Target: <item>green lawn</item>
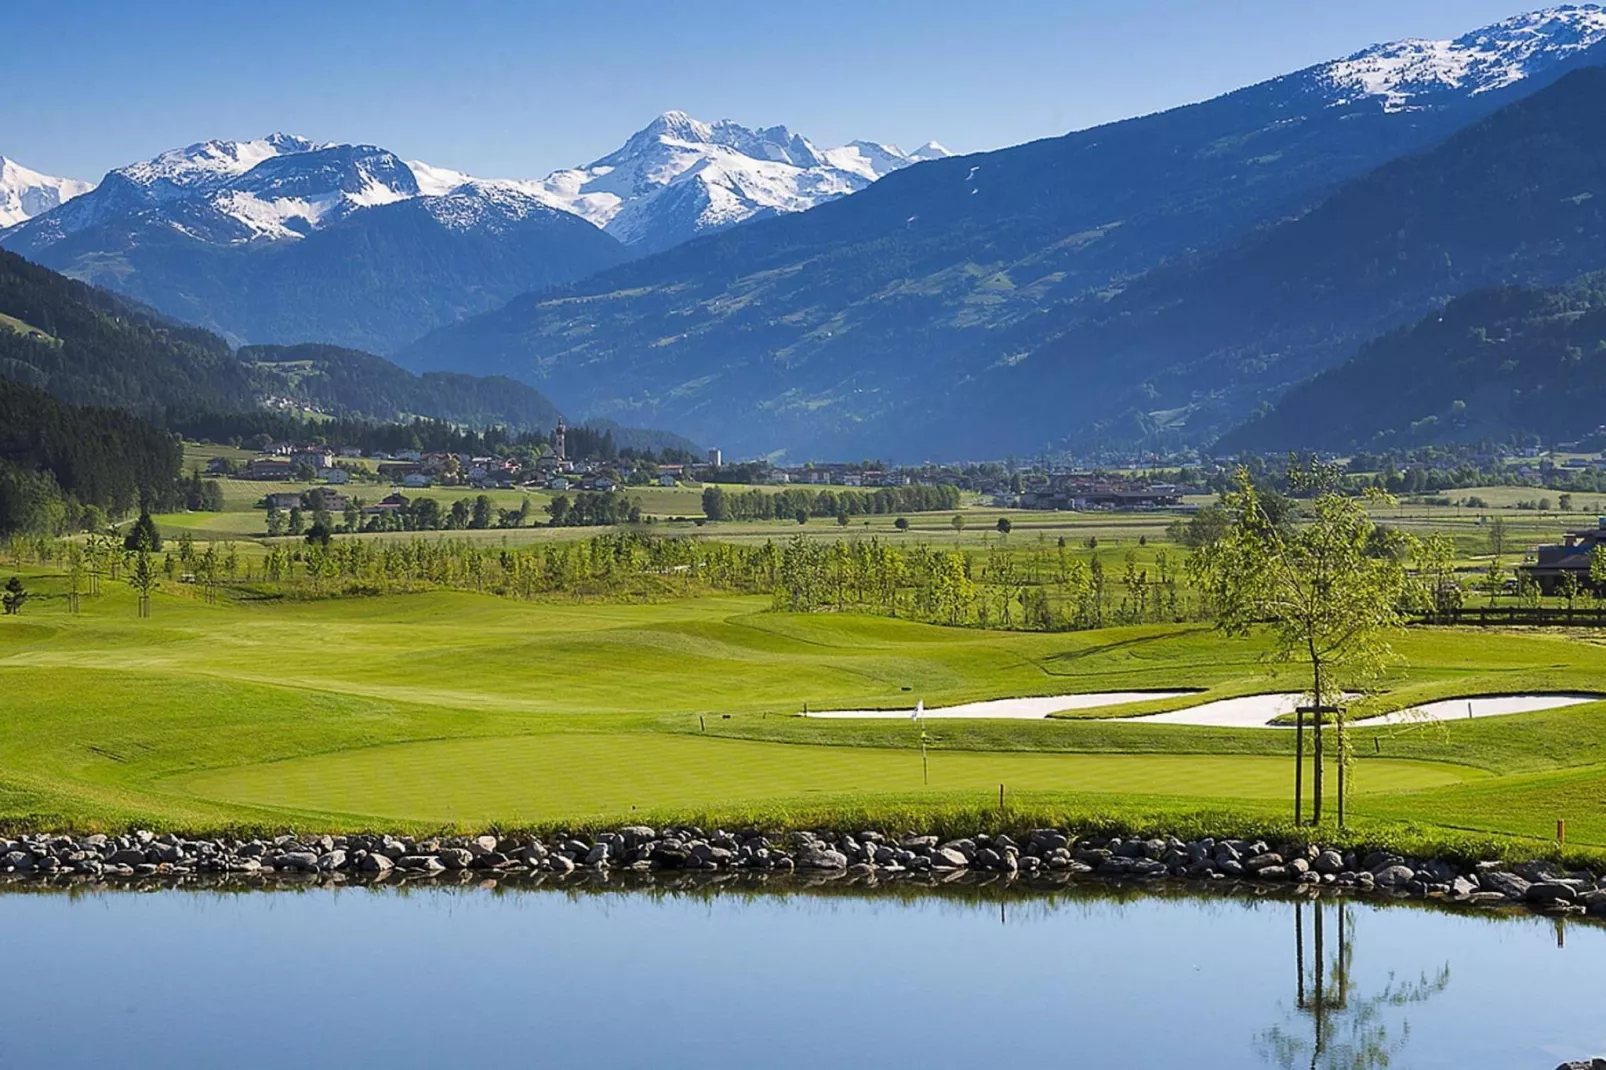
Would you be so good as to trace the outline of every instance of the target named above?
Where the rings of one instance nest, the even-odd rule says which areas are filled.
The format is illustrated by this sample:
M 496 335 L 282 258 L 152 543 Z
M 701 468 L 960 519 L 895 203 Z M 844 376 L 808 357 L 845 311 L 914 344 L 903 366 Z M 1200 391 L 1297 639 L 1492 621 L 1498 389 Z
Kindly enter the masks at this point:
M 1244 800 L 1279 800 L 1288 792 L 1292 767 L 1281 756 L 1095 755 L 943 750 L 928 758 L 930 785 L 924 782 L 919 751 L 778 744 L 672 735 L 572 733 L 507 738 L 398 744 L 177 777 L 163 786 L 205 797 L 243 804 L 352 815 L 375 815 L 420 821 L 547 822 L 621 814 L 633 810 L 702 810 L 809 799 L 847 799 L 876 793 L 937 802 L 957 796 L 994 799 L 999 785 L 1036 795 L 1065 791 Z M 1380 758 L 1369 762 L 1360 782 L 1367 792 L 1399 792 L 1454 785 L 1483 774 L 1446 764 Z
M 36 569 L 25 574 L 36 595 L 20 616 L 0 620 L 0 822 L 54 826 L 329 827 L 555 822 L 588 816 L 834 807 L 984 805 L 1005 782 L 1012 797 L 1075 812 L 1221 811 L 1269 819 L 1283 817 L 1292 774 L 1292 733 L 1113 723 L 1095 720 L 929 722 L 931 785 L 922 783 L 917 728 L 906 721 L 821 721 L 790 716 L 801 708 L 937 705 L 982 698 L 1155 688 L 1203 688 L 1198 700 L 1299 687 L 1295 669 L 1264 664 L 1261 643 L 1223 639 L 1199 625 L 1152 625 L 1069 634 L 992 633 L 849 615 L 775 615 L 761 598 L 709 597 L 650 604 L 515 601 L 453 592 L 366 598 L 203 603 L 191 587 L 159 593 L 151 620 L 137 620 L 131 593 L 114 582 L 77 617 L 67 614 L 58 578 Z M 1425 727 L 1358 729 L 1353 813 L 1364 819 L 1545 838 L 1565 816 L 1571 843 L 1606 845 L 1606 702 L 1544 713 Z M 1606 648 L 1585 637 L 1417 630 L 1397 641 L 1410 667 L 1390 681 L 1383 705 L 1508 690 L 1606 689 Z M 1101 712 L 1124 714 L 1181 704 L 1175 699 Z

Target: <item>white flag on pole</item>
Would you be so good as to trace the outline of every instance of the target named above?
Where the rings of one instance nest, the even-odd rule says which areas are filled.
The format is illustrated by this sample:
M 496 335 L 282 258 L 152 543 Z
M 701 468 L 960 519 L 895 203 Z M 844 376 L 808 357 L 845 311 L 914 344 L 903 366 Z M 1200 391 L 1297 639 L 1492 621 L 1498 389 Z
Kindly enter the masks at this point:
M 920 720 L 923 715 L 923 699 L 918 701 L 917 700 L 917 705 L 911 716 L 911 720 Z

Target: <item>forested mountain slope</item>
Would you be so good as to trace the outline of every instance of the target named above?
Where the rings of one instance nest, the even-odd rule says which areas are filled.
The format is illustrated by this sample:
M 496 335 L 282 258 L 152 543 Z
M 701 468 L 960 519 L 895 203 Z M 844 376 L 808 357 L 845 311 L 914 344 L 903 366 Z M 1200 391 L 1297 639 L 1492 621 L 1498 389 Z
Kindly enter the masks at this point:
M 764 221 L 698 240 L 434 333 L 398 355 L 407 366 L 509 374 L 542 386 L 580 413 L 667 423 L 741 453 L 788 449 L 794 454 L 989 455 L 1036 446 L 1107 419 L 1114 404 L 1130 410 L 1158 370 L 1209 355 L 1111 336 L 1055 345 L 1143 273 L 1240 240 L 1247 231 L 1307 212 L 1352 179 L 1406 153 L 1416 152 L 1600 56 L 1601 12 L 1570 8 L 1519 19 L 1397 62 L 1424 42 L 1388 46 L 1195 105 L 992 153 L 929 162 L 889 175 L 865 191 L 796 216 Z
M 233 410 L 252 407 L 253 400 L 248 376 L 223 340 L 203 330 L 176 324 L 107 292 L 67 278 L 0 249 L 0 378 L 23 382 L 72 403 L 120 407 L 156 417 L 172 406 Z
M 243 346 L 236 355 L 251 368 L 253 383 L 260 394 L 292 400 L 338 416 L 364 416 L 383 421 L 404 420 L 421 415 L 475 428 L 501 425 L 516 431 L 551 429 L 561 416 L 556 406 L 535 388 L 503 377 L 475 377 L 460 373 L 430 372 L 418 376 L 374 354 L 327 345 L 308 344 L 293 346 Z
M 1366 344 L 1356 356 L 1296 387 L 1271 410 L 1224 436 L 1216 448 L 1223 451 L 1307 448 L 1342 450 L 1535 435 L 1550 443 L 1588 435 L 1606 423 L 1606 276 L 1594 275 L 1569 286 L 1550 289 L 1505 287 L 1467 294 L 1420 321 Z
M 1504 284 L 1556 285 L 1606 265 L 1606 67 L 1582 69 L 1456 134 L 1431 151 L 1394 161 L 1349 184 L 1314 210 L 1216 253 L 1153 272 L 1013 365 L 991 369 L 966 401 L 994 420 L 1064 421 L 1079 442 L 1163 437 L 1168 425 L 1196 441 L 1205 440 L 1251 413 L 1259 403 L 1349 356 L 1363 341 L 1414 319 L 1469 290 Z M 1392 388 L 1387 380 L 1374 384 L 1380 396 Z

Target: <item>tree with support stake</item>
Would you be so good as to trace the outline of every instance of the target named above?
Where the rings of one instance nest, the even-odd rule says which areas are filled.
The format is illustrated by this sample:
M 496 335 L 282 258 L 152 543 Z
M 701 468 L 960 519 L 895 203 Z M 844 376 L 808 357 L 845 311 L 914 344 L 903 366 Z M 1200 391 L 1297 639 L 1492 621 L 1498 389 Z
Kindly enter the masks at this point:
M 1365 689 L 1398 661 L 1387 638 L 1403 626 L 1408 580 L 1403 563 L 1410 549 L 1406 537 L 1379 533 L 1362 500 L 1340 493 L 1334 467 L 1294 460 L 1289 467 L 1290 491 L 1310 498 L 1304 517 L 1280 525 L 1270 517 L 1246 468 L 1237 472 L 1237 489 L 1224 496 L 1223 507 L 1229 521 L 1221 536 L 1195 554 L 1190 567 L 1214 614 L 1219 631 L 1243 637 L 1265 627 L 1273 639 L 1272 659 L 1299 662 L 1309 667 L 1309 707 L 1330 712 L 1336 732 L 1340 767 L 1347 768 L 1353 759 L 1345 712 L 1337 703 L 1347 689 Z M 1312 824 L 1320 825 L 1323 815 L 1326 712 L 1312 716 Z M 1297 732 L 1296 792 L 1303 789 L 1303 731 Z M 1303 820 L 1302 803 L 1296 801 L 1296 811 Z

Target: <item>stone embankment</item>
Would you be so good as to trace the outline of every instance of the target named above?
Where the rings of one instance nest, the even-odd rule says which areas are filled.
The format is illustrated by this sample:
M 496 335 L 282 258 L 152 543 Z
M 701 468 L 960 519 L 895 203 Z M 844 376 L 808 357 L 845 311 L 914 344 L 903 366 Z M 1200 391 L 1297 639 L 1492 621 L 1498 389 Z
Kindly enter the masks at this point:
M 530 874 L 712 872 L 841 877 L 871 882 L 944 880 L 976 874 L 1016 881 L 1064 884 L 1074 880 L 1228 882 L 1498 906 L 1520 905 L 1545 914 L 1606 916 L 1606 877 L 1541 861 L 1512 864 L 1490 860 L 1466 867 L 1445 860 L 1409 858 L 1383 851 L 1358 852 L 1236 839 L 1115 838 L 1079 837 L 1063 830 L 1039 829 L 1017 837 L 983 835 L 944 841 L 933 835 L 893 836 L 874 831 L 856 833 L 732 831 L 628 826 L 594 836 L 487 835 L 420 839 L 385 835 L 281 836 L 270 839 L 201 839 L 149 834 L 0 838 L 0 880 L 127 881 L 155 878 L 334 878 L 361 881 Z

